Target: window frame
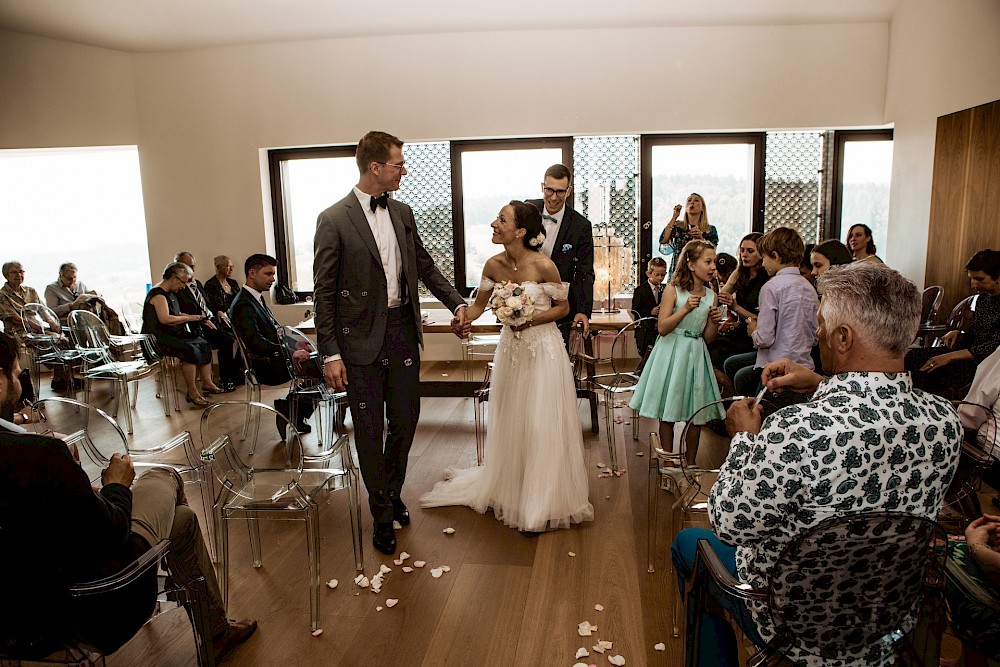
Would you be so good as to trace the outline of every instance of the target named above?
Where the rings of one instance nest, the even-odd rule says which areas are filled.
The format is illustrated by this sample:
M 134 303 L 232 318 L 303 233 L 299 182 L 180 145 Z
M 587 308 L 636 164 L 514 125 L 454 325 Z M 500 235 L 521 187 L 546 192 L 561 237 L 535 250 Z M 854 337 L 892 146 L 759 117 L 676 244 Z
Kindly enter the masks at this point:
M 838 130 L 833 131 L 832 154 L 833 181 L 830 189 L 829 222 L 824 239 L 840 239 L 842 231 L 844 158 L 845 154 L 844 147 L 845 143 L 859 141 L 894 141 L 894 128 L 879 128 L 877 129 Z
M 562 163 L 573 172 L 574 137 L 570 136 L 558 136 L 556 137 L 495 139 L 481 140 L 454 140 L 449 142 L 451 169 L 453 229 L 453 246 L 455 275 L 454 280 L 456 288 L 463 297 L 469 297 L 474 288 L 464 286 L 466 269 L 464 218 L 464 193 L 462 187 L 462 156 L 463 152 L 506 150 L 546 149 L 561 148 L 564 159 Z M 544 180 L 544 174 L 539 174 L 539 184 Z M 537 198 L 543 197 L 540 191 Z
M 766 131 L 756 132 L 663 134 L 640 134 L 640 156 L 639 163 L 640 193 L 639 216 L 640 220 L 639 251 L 639 267 L 645 266 L 652 256 L 653 247 L 652 192 L 652 184 L 653 176 L 651 168 L 653 147 L 660 146 L 710 144 L 729 144 L 744 143 L 754 145 L 754 157 L 751 230 L 755 232 L 763 232 L 764 226 L 766 143 Z
M 291 160 L 355 157 L 357 144 L 346 145 L 275 149 L 268 149 L 268 163 L 274 238 L 275 256 L 278 262 L 277 269 L 277 285 L 290 289 L 295 268 L 290 257 L 290 245 L 288 237 L 287 202 L 286 182 L 284 164 Z M 310 291 L 292 290 L 301 301 L 314 294 Z

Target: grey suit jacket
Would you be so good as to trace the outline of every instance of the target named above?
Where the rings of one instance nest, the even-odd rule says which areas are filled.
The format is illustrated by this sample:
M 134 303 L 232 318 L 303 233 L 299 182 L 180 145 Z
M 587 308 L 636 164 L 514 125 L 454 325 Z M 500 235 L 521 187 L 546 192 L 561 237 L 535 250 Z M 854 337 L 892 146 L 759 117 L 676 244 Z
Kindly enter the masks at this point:
M 376 243 L 364 211 L 352 189 L 346 197 L 319 214 L 314 242 L 314 281 L 315 321 L 319 351 L 323 357 L 340 353 L 345 362 L 356 365 L 371 364 L 376 358 L 384 344 L 388 311 L 386 278 Z M 421 280 L 445 306 L 454 311 L 466 301 L 439 271 L 420 240 L 412 211 L 408 205 L 389 199 L 388 208 L 401 253 L 402 282 L 410 301 L 404 307 L 408 316 L 412 317 L 422 346 L 422 333 L 417 281 Z

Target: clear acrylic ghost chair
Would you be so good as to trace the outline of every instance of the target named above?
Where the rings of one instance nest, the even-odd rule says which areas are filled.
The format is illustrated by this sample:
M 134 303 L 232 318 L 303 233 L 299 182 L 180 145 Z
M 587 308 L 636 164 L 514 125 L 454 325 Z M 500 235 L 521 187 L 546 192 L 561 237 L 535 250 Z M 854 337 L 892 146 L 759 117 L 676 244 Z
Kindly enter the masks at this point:
M 319 506 L 334 489 L 346 489 L 356 570 L 363 570 L 360 516 L 359 477 L 347 435 L 341 436 L 331 449 L 337 464 L 322 468 L 306 468 L 301 438 L 284 416 L 266 405 L 241 401 L 223 401 L 207 407 L 201 418 L 200 433 L 203 448 L 201 458 L 211 466 L 216 479 L 217 494 L 214 505 L 218 530 L 220 581 L 224 599 L 228 600 L 230 563 L 228 526 L 231 520 L 246 520 L 249 528 L 252 565 L 259 568 L 262 564 L 258 519 L 301 520 L 305 523 L 310 601 L 310 629 L 318 629 L 320 605 L 320 542 Z M 285 438 L 269 435 L 269 428 L 256 443 L 241 437 L 248 409 L 257 414 L 251 416 L 255 421 L 277 419 L 284 427 Z
M 31 379 L 37 391 L 40 386 L 41 366 L 62 367 L 65 371 L 71 396 L 75 396 L 74 366 L 81 365 L 80 353 L 72 347 L 63 331 L 57 315 L 43 303 L 27 303 L 21 313 L 23 331 L 20 336 L 29 354 Z
M 128 434 L 133 434 L 133 422 L 130 407 L 134 410 L 138 395 L 137 381 L 160 371 L 158 355 L 145 336 L 137 342 L 144 346 L 145 359 L 119 361 L 113 352 L 111 339 L 103 323 L 96 315 L 87 311 L 76 310 L 71 312 L 68 319 L 68 325 L 72 339 L 81 356 L 82 364 L 80 375 L 85 380 L 84 400 L 89 403 L 92 382 L 96 380 L 106 380 L 112 383 L 114 393 L 115 407 L 113 414 L 117 415 L 118 407 L 123 401 L 126 405 L 125 414 Z M 130 402 L 129 383 L 135 384 L 134 396 Z M 169 398 L 166 398 L 164 416 L 169 416 Z
M 114 419 L 101 409 L 72 399 L 53 397 L 40 400 L 32 406 L 43 416 L 43 421 L 35 425 L 35 430 L 51 431 L 65 436 L 63 440 L 77 448 L 81 465 L 93 482 L 99 483 L 101 471 L 106 467 L 115 453 L 128 454 L 138 475 L 152 467 L 169 467 L 178 472 L 186 486 L 196 486 L 203 510 L 206 539 L 212 559 L 217 559 L 216 539 L 213 513 L 214 481 L 210 468 L 203 462 L 190 432 L 184 431 L 157 445 L 141 448 L 131 446 L 125 433 Z
M 302 396 L 312 401 L 316 408 L 317 421 L 316 438 L 317 452 L 312 452 L 307 439 L 306 465 L 324 462 L 330 450 L 328 446 L 335 443 L 335 436 L 342 436 L 348 407 L 347 391 L 338 392 L 327 385 L 322 377 L 322 364 L 317 362 L 317 347 L 314 341 L 296 327 L 281 327 L 288 346 L 286 349 L 294 351 L 288 358 L 289 367 L 292 378 L 290 389 L 290 397 Z M 289 406 L 292 423 L 297 423 L 298 400 L 289 400 Z M 303 353 L 308 356 L 300 359 Z
M 581 376 L 583 372 L 577 371 L 578 385 L 603 394 L 610 463 L 611 470 L 618 470 L 615 419 L 616 404 L 625 401 L 635 390 L 640 378 L 638 369 L 642 366 L 643 359 L 630 356 L 629 342 L 634 338 L 634 332 L 640 327 L 655 321 L 655 317 L 639 318 L 624 327 L 614 336 L 608 357 L 597 357 L 578 352 L 573 362 L 578 366 L 597 367 L 610 365 L 611 373 Z M 631 416 L 632 440 L 638 440 L 639 418 L 636 410 L 628 408 Z

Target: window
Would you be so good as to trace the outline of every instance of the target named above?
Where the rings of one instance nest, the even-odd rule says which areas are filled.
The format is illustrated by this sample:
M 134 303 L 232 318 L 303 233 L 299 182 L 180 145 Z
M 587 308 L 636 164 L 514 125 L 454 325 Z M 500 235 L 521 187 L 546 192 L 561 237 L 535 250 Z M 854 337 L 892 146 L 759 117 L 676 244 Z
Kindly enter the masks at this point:
M 479 285 L 483 267 L 487 259 L 499 251 L 491 242 L 492 232 L 490 225 L 496 218 L 500 209 L 513 199 L 541 199 L 541 186 L 545 170 L 553 164 L 562 163 L 572 168 L 572 138 L 559 139 L 500 141 L 451 142 L 456 258 L 456 274 L 459 291 L 466 295 Z
M 834 159 L 836 178 L 833 195 L 831 236 L 844 240 L 851 226 L 858 224 L 865 224 L 871 227 L 876 248 L 884 253 L 887 243 L 888 212 L 893 148 L 893 130 L 869 130 L 865 131 L 839 131 L 834 133 Z
M 7 234 L 2 261 L 15 260 L 23 263 L 26 273 L 25 284 L 36 289 L 43 298 L 46 285 L 57 280 L 60 263 L 71 262 L 78 266 L 78 280 L 102 294 L 113 309 L 120 310 L 123 301 L 141 301 L 151 280 L 137 146 L 12 150 L 0 151 L 0 219 Z
M 324 210 L 344 197 L 358 181 L 358 170 L 354 157 L 355 147 L 348 147 L 269 151 L 269 162 L 272 185 L 272 203 L 276 228 L 275 242 L 279 284 L 289 287 L 301 297 L 313 292 L 313 245 L 317 217 Z
M 720 251 L 732 252 L 746 233 L 763 228 L 763 184 L 764 134 L 721 134 L 717 135 L 690 135 L 646 136 L 642 137 L 642 219 L 651 223 L 643 228 L 643 264 L 652 256 L 664 257 L 669 267 L 671 260 L 669 246 L 659 244 L 661 234 L 670 221 L 675 205 L 683 205 L 690 193 L 699 193 L 704 200 L 709 222 L 718 230 Z

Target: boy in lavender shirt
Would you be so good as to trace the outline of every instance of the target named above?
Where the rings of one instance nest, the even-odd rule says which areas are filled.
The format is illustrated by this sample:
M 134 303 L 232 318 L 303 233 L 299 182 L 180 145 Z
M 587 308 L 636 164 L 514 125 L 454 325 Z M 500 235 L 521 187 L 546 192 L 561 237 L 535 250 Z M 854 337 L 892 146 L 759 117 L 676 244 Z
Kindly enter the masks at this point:
M 810 353 L 816 342 L 818 299 L 815 289 L 799 272 L 799 265 L 804 254 L 804 243 L 796 231 L 786 227 L 779 227 L 762 237 L 757 245 L 765 269 L 772 278 L 761 288 L 758 317 L 748 319 L 748 331 L 757 349 L 756 361 L 753 367 L 742 369 L 736 374 L 735 387 L 739 395 L 753 395 L 757 393 L 763 366 L 784 357 L 811 370 L 815 367 Z

